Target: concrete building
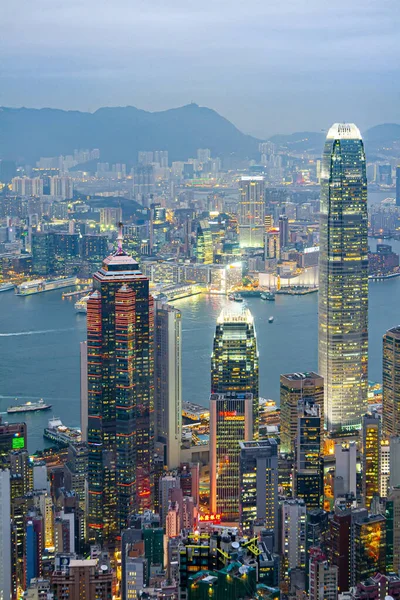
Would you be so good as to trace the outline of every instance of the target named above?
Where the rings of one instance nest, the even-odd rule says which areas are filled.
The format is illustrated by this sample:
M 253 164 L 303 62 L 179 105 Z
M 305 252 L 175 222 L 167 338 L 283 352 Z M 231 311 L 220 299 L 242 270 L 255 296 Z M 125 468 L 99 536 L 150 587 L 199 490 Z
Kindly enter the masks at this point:
M 265 212 L 264 189 L 264 177 L 242 177 L 239 183 L 239 234 L 240 246 L 243 248 L 262 248 L 264 244 L 264 216 Z
M 309 573 L 309 600 L 337 600 L 338 592 L 338 567 L 335 565 L 330 565 L 325 555 L 320 548 L 310 548 Z
M 305 570 L 306 562 L 306 506 L 303 500 L 297 499 L 288 499 L 283 501 L 281 508 L 281 548 L 283 563 L 283 574 L 286 579 L 291 569 L 300 568 Z
M 0 470 L 0 600 L 10 600 L 11 596 L 11 526 L 10 517 L 11 513 L 10 500 L 10 471 L 7 469 Z
M 400 435 L 400 326 L 389 329 L 383 336 L 383 353 L 382 386 L 383 401 L 382 420 L 383 435 L 387 437 Z
M 357 447 L 355 442 L 350 442 L 347 447 L 340 444 L 335 444 L 335 478 L 334 491 L 335 497 L 342 496 L 348 494 L 353 494 L 355 498 L 357 493 L 356 479 L 357 475 L 356 471 L 357 467 Z

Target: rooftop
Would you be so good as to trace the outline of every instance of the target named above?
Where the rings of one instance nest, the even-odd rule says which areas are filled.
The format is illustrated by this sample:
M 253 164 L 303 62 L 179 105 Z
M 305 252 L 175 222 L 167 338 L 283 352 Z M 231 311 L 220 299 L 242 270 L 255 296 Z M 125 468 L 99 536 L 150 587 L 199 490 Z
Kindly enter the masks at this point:
M 361 133 L 356 125 L 352 123 L 336 123 L 331 126 L 328 132 L 327 136 L 327 140 L 332 139 L 337 140 L 337 139 L 360 140 L 362 139 Z

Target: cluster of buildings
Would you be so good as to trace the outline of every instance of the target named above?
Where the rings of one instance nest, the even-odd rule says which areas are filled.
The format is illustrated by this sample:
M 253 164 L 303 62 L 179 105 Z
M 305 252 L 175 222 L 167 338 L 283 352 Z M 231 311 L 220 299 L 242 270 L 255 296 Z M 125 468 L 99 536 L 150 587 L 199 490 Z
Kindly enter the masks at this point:
M 117 234 L 111 221 L 121 219 L 121 212 L 102 212 L 100 218 L 103 232 L 30 230 L 32 269 L 51 275 L 63 255 L 68 267 L 75 262 L 71 253 L 102 261 L 93 276 L 92 289 L 87 304 L 87 340 L 81 343 L 81 441 L 37 457 L 28 457 L 26 423 L 0 424 L 0 599 L 133 599 L 286 598 L 317 600 L 375 599 L 400 594 L 400 329 L 395 326 L 383 335 L 383 405 L 368 404 L 368 225 L 366 164 L 362 137 L 354 124 L 334 124 L 328 133 L 319 172 L 321 195 L 318 226 L 299 224 L 299 208 L 277 194 L 265 195 L 265 177 L 254 175 L 241 177 L 237 217 L 222 212 L 213 224 L 189 208 L 174 211 L 153 202 L 146 211 L 147 224 L 119 225 Z M 236 265 L 238 255 L 246 266 L 243 273 L 250 277 L 261 260 L 268 274 L 288 279 L 300 269 L 314 268 L 306 250 L 319 245 L 319 372 L 301 372 L 281 374 L 279 432 L 261 426 L 259 383 L 260 360 L 254 317 L 241 303 L 223 310 L 216 322 L 210 368 L 209 446 L 200 457 L 195 447 L 182 451 L 182 313 L 151 290 L 158 283 L 200 283 L 218 286 L 225 292 L 239 287 L 244 267 Z M 144 195 L 149 167 L 169 168 L 166 152 L 145 152 L 140 155 L 141 180 L 134 179 Z M 210 152 L 199 150 L 197 162 L 183 163 L 182 175 L 192 175 L 191 169 L 214 169 Z M 272 178 L 283 168 L 268 143 L 262 149 Z M 149 227 L 148 255 L 141 240 L 134 253 L 129 252 L 140 227 Z M 167 255 L 151 258 L 158 243 Z M 313 203 L 301 210 L 314 219 Z M 167 254 L 168 244 L 178 252 L 174 261 Z M 87 248 L 98 239 L 96 252 Z

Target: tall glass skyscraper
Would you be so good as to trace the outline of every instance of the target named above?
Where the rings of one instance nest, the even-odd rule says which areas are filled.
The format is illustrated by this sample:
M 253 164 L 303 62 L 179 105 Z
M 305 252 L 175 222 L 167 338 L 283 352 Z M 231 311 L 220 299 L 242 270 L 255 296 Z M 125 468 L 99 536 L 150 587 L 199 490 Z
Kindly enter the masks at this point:
M 264 245 L 264 219 L 265 209 L 264 190 L 265 186 L 263 177 L 259 176 L 249 177 L 245 176 L 241 178 L 239 186 L 239 235 L 240 247 L 245 248 L 262 248 Z
M 101 268 L 93 276 L 93 292 L 88 300 L 87 317 L 88 426 L 87 436 L 88 446 L 88 512 L 87 523 L 89 541 L 99 543 L 112 541 L 127 524 L 128 515 L 135 510 L 139 512 L 151 507 L 153 487 L 152 461 L 154 440 L 153 429 L 154 362 L 153 337 L 153 302 L 149 290 L 149 280 L 141 273 L 135 260 L 122 250 L 122 235 L 120 231 L 118 251 L 104 260 Z
M 211 394 L 225 394 L 229 392 L 244 393 L 251 393 L 253 397 L 253 419 L 254 439 L 258 438 L 259 418 L 259 360 L 256 335 L 253 317 L 248 309 L 239 312 L 223 310 L 218 317 L 211 360 Z
M 351 430 L 360 428 L 363 415 L 367 408 L 368 360 L 368 250 L 367 233 L 368 227 L 366 163 L 363 142 L 358 128 L 353 124 L 334 124 L 328 132 L 324 150 L 321 178 L 319 326 L 319 372 L 324 378 L 326 424 L 329 430 Z

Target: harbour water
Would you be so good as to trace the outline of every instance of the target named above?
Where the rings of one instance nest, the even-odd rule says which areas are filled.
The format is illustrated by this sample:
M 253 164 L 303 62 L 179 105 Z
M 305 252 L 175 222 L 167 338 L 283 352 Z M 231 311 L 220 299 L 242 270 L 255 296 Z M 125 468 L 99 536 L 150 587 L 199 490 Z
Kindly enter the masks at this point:
M 86 315 L 74 313 L 74 300 L 61 300 L 62 289 L 26 297 L 16 297 L 12 291 L 0 293 L 0 412 L 3 419 L 10 421 L 25 420 L 28 426 L 29 450 L 33 452 L 47 445 L 42 436 L 50 415 L 59 416 L 66 425 L 79 426 L 80 383 L 79 342 L 86 338 Z M 284 372 L 317 370 L 317 344 L 318 294 L 310 294 L 305 296 L 278 296 L 275 302 L 266 302 L 256 298 L 248 298 L 245 303 L 254 315 L 260 356 L 260 395 L 279 401 L 279 375 Z M 242 306 L 223 297 L 202 295 L 179 300 L 174 304 L 182 310 L 183 341 L 183 399 L 207 406 L 210 389 L 210 358 L 216 319 L 221 309 L 227 305 L 233 310 L 241 310 Z M 400 277 L 380 282 L 370 282 L 369 292 L 369 379 L 381 382 L 382 336 L 387 329 L 400 323 Z M 41 398 L 52 405 L 52 410 L 22 415 L 7 415 L 6 410 L 9 405 Z M 385 241 L 392 244 L 394 250 L 400 254 L 400 241 Z M 380 240 L 370 240 L 371 249 Z M 274 323 L 268 323 L 269 316 L 274 316 Z

